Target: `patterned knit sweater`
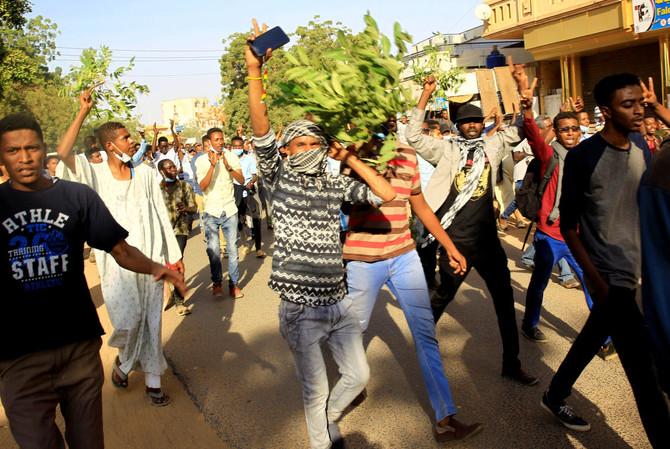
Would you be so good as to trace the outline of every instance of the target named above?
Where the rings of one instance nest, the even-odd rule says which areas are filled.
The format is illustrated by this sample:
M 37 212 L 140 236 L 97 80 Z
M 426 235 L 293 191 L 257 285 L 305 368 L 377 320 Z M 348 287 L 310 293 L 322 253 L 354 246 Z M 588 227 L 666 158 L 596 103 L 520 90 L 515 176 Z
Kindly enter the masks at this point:
M 271 129 L 265 137 L 253 138 L 262 175 L 272 194 L 271 200 L 275 239 L 272 272 L 268 285 L 273 290 L 280 294 L 281 299 L 313 307 L 338 303 L 347 292 L 343 276 L 342 250 L 339 238 L 339 211 L 343 202 L 380 204 L 384 201 L 373 193 L 368 186 L 345 176 L 335 176 L 325 173 L 321 175 L 322 189 L 318 189 L 315 177 L 303 175 L 293 170 L 283 162 L 278 152 L 274 133 Z

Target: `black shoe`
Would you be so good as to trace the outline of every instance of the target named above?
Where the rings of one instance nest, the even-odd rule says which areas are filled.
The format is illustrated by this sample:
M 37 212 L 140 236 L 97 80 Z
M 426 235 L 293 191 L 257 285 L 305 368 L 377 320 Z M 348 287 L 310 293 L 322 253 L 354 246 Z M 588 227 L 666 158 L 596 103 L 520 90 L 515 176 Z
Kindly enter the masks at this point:
M 548 342 L 548 339 L 543 332 L 536 327 L 528 327 L 522 324 L 521 329 L 522 335 L 531 341 L 538 343 L 544 343 Z
M 503 369 L 501 374 L 503 377 L 507 377 L 520 383 L 527 386 L 532 386 L 538 384 L 539 379 L 529 374 L 519 367 L 516 371 L 511 371 Z
M 590 424 L 580 417 L 575 415 L 571 407 L 563 403 L 562 405 L 554 405 L 549 403 L 547 395 L 548 393 L 548 389 L 543 395 L 540 404 L 543 408 L 549 412 L 567 428 L 577 431 L 587 431 L 591 428 Z
M 603 360 L 607 361 L 612 359 L 618 357 L 618 354 L 612 342 L 610 340 L 610 342 L 604 345 L 598 352 L 598 356 L 602 358 Z

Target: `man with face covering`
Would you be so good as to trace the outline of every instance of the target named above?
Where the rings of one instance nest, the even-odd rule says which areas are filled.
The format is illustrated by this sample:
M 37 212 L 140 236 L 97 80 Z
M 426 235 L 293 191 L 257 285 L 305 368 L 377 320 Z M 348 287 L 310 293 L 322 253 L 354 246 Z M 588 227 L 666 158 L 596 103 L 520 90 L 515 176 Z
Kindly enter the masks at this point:
M 453 298 L 472 267 L 476 268 L 486 283 L 492 298 L 502 339 L 503 349 L 502 375 L 526 385 L 538 384 L 538 379 L 522 370 L 519 358 L 519 339 L 516 322 L 513 293 L 506 255 L 498 238 L 493 207 L 493 188 L 498 167 L 502 160 L 524 137 L 520 121 L 489 137 L 482 137 L 483 115 L 481 108 L 471 104 L 464 105 L 457 111 L 456 120 L 460 135 L 452 140 L 437 140 L 421 134 L 420 125 L 423 121 L 427 104 L 436 87 L 435 77 L 430 76 L 424 82 L 424 88 L 418 103 L 412 114 L 406 135 L 409 143 L 417 153 L 436 168 L 426 189 L 425 198 L 460 253 L 467 259 L 467 271 L 463 273 L 453 273 L 446 252 L 441 248 L 440 261 L 441 284 L 431 301 L 435 322 L 439 320 L 447 305 Z M 513 66 L 510 60 L 510 68 L 518 84 L 526 76 L 522 66 Z M 435 237 L 427 233 L 423 235 L 425 244 L 430 244 Z
M 263 59 L 256 56 L 247 44 L 245 56 L 248 68 L 250 116 L 256 152 L 266 186 L 272 195 L 272 207 L 275 231 L 274 254 L 269 285 L 281 298 L 279 309 L 280 329 L 292 352 L 298 377 L 302 382 L 304 409 L 312 448 L 328 448 L 341 445 L 341 438 L 336 423 L 343 411 L 363 389 L 369 377 L 369 370 L 362 342 L 361 328 L 350 297 L 346 295 L 339 229 L 339 211 L 343 202 L 380 204 L 396 197 L 395 191 L 385 179 L 337 143 L 329 143 L 322 128 L 309 120 L 298 120 L 285 128 L 280 144 L 281 150 L 288 157 L 283 161 L 278 152 L 275 135 L 270 126 L 266 105 L 261 101 L 263 90 L 261 71 Z M 341 377 L 330 392 L 321 345 L 326 342 L 338 366 Z M 346 164 L 362 178 L 365 184 L 343 176 L 331 176 L 326 169 L 328 155 Z M 256 37 L 261 33 L 254 19 Z M 265 57 L 272 55 L 269 49 Z

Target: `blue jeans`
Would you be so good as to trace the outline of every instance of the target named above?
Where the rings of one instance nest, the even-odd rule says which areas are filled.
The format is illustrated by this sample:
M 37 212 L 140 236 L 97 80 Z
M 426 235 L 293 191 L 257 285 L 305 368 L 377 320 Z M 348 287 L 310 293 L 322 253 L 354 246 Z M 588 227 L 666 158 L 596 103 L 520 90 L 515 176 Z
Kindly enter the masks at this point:
M 525 314 L 523 320 L 524 327 L 536 327 L 539 321 L 542 305 L 544 291 L 549 281 L 553 267 L 559 259 L 565 258 L 568 264 L 573 268 L 580 282 L 584 285 L 583 274 L 582 270 L 574 258 L 565 242 L 555 239 L 540 231 L 536 231 L 534 240 L 535 250 L 535 267 L 527 290 Z M 591 309 L 593 305 L 591 298 L 586 288 L 584 289 L 587 306 Z
M 558 262 L 559 272 L 558 279 L 562 283 L 569 279 L 573 279 L 574 277 L 569 265 L 565 258 L 562 257 Z M 521 258 L 521 262 L 527 265 L 536 265 L 534 260 L 536 252 L 535 247 L 535 243 L 531 242 L 524 253 Z
M 213 283 L 222 283 L 222 272 L 219 233 L 219 226 L 222 231 L 227 244 L 228 258 L 229 286 L 231 287 L 238 284 L 239 276 L 239 269 L 238 250 L 236 242 L 237 236 L 238 219 L 236 214 L 230 217 L 226 216 L 225 212 L 219 217 L 212 216 L 205 212 L 204 219 L 205 234 L 207 243 L 207 252 L 210 264 L 211 278 Z
M 279 307 L 280 331 L 287 342 L 293 355 L 297 374 L 302 384 L 304 408 L 308 431 L 312 448 L 330 448 L 332 443 L 328 430 L 328 424 L 336 422 L 340 417 L 342 412 L 363 389 L 369 379 L 369 369 L 364 350 L 360 325 L 353 306 L 351 298 L 347 296 L 342 301 L 330 306 L 311 307 L 282 300 Z M 321 347 L 326 342 L 338 366 L 341 377 L 330 393 L 324 358 Z
M 347 261 L 347 279 L 349 294 L 353 301 L 364 333 L 367 328 L 377 296 L 383 285 L 387 285 L 398 300 L 404 313 L 415 343 L 420 366 L 429 398 L 438 422 L 444 418 L 457 412 L 452 400 L 450 389 L 444 370 L 435 331 L 435 325 L 425 277 L 417 252 L 413 251 L 387 260 L 375 262 Z
M 516 197 L 504 211 L 501 215 L 501 219 L 507 220 L 517 209 L 517 204 Z M 520 189 L 523 182 L 523 180 L 520 180 L 515 183 L 515 192 L 519 190 Z

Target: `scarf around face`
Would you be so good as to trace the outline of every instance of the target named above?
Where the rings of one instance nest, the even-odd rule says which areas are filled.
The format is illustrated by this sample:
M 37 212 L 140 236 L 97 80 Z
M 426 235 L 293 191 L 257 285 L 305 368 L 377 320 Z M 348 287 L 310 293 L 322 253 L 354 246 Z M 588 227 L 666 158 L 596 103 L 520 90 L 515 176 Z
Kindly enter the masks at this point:
M 483 143 L 484 139 L 481 137 L 474 139 L 466 139 L 459 135 L 455 140 L 458 144 L 460 149 L 460 159 L 457 173 L 461 171 L 467 162 L 469 152 L 474 150 L 472 166 L 464 183 L 463 187 L 446 213 L 442 216 L 440 220 L 442 228 L 446 230 L 451 224 L 457 214 L 470 199 L 476 189 L 485 166 L 486 156 Z M 434 236 L 426 231 L 421 247 L 426 247 L 435 240 Z
M 322 128 L 313 122 L 306 120 L 299 120 L 290 124 L 284 131 L 280 144 L 281 147 L 286 147 L 295 138 L 307 136 L 317 138 L 321 146 L 316 148 L 287 156 L 287 162 L 290 168 L 300 174 L 316 178 L 314 179 L 319 190 L 323 189 L 323 183 L 321 177 L 325 173 L 327 165 L 327 155 L 329 150 L 328 141 L 325 133 Z M 302 183 L 305 187 L 308 180 L 302 175 Z

